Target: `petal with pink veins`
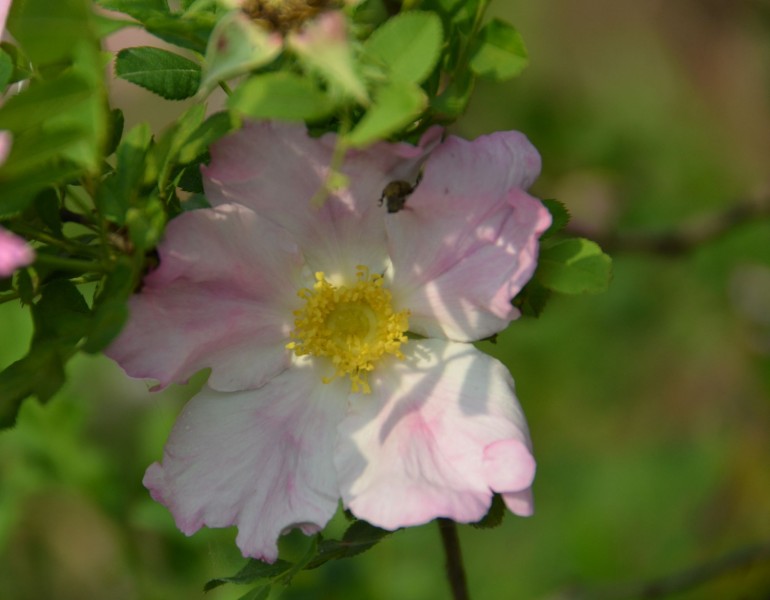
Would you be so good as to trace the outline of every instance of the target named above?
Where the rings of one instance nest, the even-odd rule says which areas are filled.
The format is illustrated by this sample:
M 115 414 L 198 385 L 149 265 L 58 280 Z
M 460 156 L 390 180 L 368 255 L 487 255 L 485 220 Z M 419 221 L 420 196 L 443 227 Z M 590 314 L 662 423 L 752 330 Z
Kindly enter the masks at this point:
M 163 461 L 150 466 L 143 481 L 155 499 L 169 508 L 181 530 L 189 536 L 201 527 L 238 527 L 237 544 L 244 555 L 271 562 L 278 557 L 277 538 L 290 528 L 299 527 L 306 535 L 320 531 L 334 514 L 338 504 L 338 484 L 332 459 L 337 426 L 343 415 L 349 382 L 337 381 L 327 385 L 321 383 L 319 373 L 306 361 L 282 373 L 257 390 L 231 393 L 216 392 L 207 388 L 190 400 L 175 424 L 165 448 Z
M 336 135 L 328 134 L 316 139 L 310 137 L 303 126 L 283 123 L 262 122 L 245 124 L 243 128 L 214 144 L 211 150 L 212 159 L 209 166 L 203 168 L 206 196 L 213 205 L 235 202 L 245 205 L 289 231 L 297 240 L 313 270 L 325 272 L 328 278 L 339 283 L 355 280 L 356 265 L 365 264 L 374 272 L 382 272 L 387 266 L 383 211 L 378 202 L 384 188 L 391 180 L 416 178 L 423 155 L 437 140 L 441 130 L 434 128 L 425 133 L 419 146 L 380 143 L 361 151 L 352 151 L 347 154 L 341 170 L 349 177 L 349 186 L 329 195 L 320 207 L 311 205 L 311 200 L 323 185 L 328 174 L 336 139 Z
M 131 316 L 126 327 L 106 352 L 132 376 L 157 379 L 161 388 L 172 382 L 183 382 L 200 369 L 212 367 L 209 386 L 222 392 L 255 388 L 290 365 L 290 354 L 285 348 L 293 322 L 292 310 L 302 302 L 295 295 L 300 288 L 301 254 L 284 230 L 245 207 L 236 204 L 184 213 L 170 223 L 159 249 L 161 265 L 146 278 L 141 292 L 131 298 L 129 305 Z
M 517 132 L 501 132 L 470 142 L 451 137 L 434 150 L 427 162 L 424 177 L 406 203 L 406 208 L 388 217 L 386 223 L 389 251 L 393 265 L 392 277 L 395 303 L 411 311 L 410 328 L 421 335 L 464 341 L 481 339 L 501 330 L 520 314 L 509 302 L 532 276 L 536 265 L 539 237 L 551 223 L 550 215 L 542 203 L 522 190 L 538 175 L 540 162 L 537 152 L 523 135 Z
M 371 375 L 372 395 L 351 395 L 348 414 L 340 425 L 340 438 L 335 457 L 343 502 L 357 516 L 385 529 L 422 524 L 438 517 L 447 517 L 459 522 L 473 522 L 482 518 L 489 509 L 493 492 L 517 493 L 530 489 L 535 467 L 525 419 L 514 394 L 513 382 L 506 368 L 499 362 L 468 345 L 440 340 L 420 340 L 407 344 L 404 361 L 393 359 L 382 365 Z

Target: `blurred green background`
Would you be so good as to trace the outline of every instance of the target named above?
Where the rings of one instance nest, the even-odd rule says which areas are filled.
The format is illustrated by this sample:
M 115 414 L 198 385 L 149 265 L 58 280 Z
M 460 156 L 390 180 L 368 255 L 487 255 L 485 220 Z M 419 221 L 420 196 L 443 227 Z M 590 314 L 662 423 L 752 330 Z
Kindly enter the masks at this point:
M 626 587 L 678 572 L 756 543 L 770 544 L 770 219 L 752 221 L 681 257 L 624 249 L 624 238 L 691 228 L 737 204 L 770 197 L 770 3 L 757 0 L 543 0 L 532 2 L 498 0 L 490 11 L 516 24 L 528 45 L 532 64 L 518 80 L 506 85 L 480 85 L 467 116 L 455 129 L 467 138 L 501 129 L 522 129 L 542 152 L 544 168 L 534 194 L 563 201 L 573 213 L 573 227 L 600 240 L 613 240 L 614 276 L 609 292 L 600 296 L 553 298 L 541 318 L 516 321 L 488 351 L 502 358 L 512 371 L 531 427 L 538 464 L 535 517 L 523 519 L 508 515 L 500 528 L 489 531 L 460 527 L 469 581 L 474 600 L 573 598 L 623 598 Z M 145 383 L 126 379 L 109 359 L 80 357 L 71 364 L 69 385 L 45 409 L 27 401 L 15 430 L 0 434 L 0 597 L 4 600 L 174 600 L 202 598 L 206 579 L 233 573 L 243 562 L 233 544 L 234 531 L 203 531 L 188 539 L 177 531 L 166 509 L 152 502 L 140 482 L 146 465 L 160 457 L 163 443 L 182 404 L 202 381 L 150 395 Z M 396 533 L 367 554 L 300 575 L 282 599 L 430 600 L 448 598 L 438 532 L 434 524 Z M 680 594 L 653 597 L 685 599 L 770 599 L 770 560 L 766 557 Z M 0 305 L 0 367 L 24 354 L 31 328 L 27 314 L 13 304 Z M 116 88 L 116 103 L 144 118 L 151 98 L 139 88 Z M 248 590 L 229 585 L 205 595 L 212 600 L 235 600 Z

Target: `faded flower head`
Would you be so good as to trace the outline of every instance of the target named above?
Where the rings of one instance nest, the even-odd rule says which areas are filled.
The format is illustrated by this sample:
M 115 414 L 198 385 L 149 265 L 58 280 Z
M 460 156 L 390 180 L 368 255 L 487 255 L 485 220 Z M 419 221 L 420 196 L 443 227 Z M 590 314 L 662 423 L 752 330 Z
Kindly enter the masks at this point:
M 185 380 L 201 368 L 212 368 L 207 386 L 188 403 L 170 435 L 162 461 L 149 467 L 144 482 L 155 498 L 170 508 L 181 530 L 190 535 L 202 526 L 238 526 L 237 542 L 244 555 L 275 561 L 278 535 L 296 527 L 308 534 L 321 530 L 334 514 L 340 501 L 358 517 L 385 529 L 421 524 L 440 516 L 471 523 L 485 516 L 494 493 L 500 493 L 508 507 L 520 516 L 532 514 L 531 485 L 535 470 L 526 423 L 506 367 L 468 343 L 500 331 L 519 314 L 510 302 L 535 271 L 539 236 L 551 221 L 544 206 L 524 191 L 539 173 L 540 157 L 524 136 L 515 132 L 498 133 L 469 142 L 453 137 L 439 143 L 437 130 L 428 131 L 418 146 L 382 143 L 348 154 L 342 170 L 351 183 L 315 208 L 310 201 L 326 178 L 336 139 L 332 133 L 313 140 L 302 127 L 271 123 L 251 124 L 213 146 L 211 165 L 203 171 L 206 194 L 213 207 L 183 214 L 171 222 L 159 250 L 161 262 L 131 302 L 131 321 L 108 352 L 131 376 L 157 379 L 160 387 Z M 392 181 L 410 182 L 403 206 L 393 213 L 378 201 Z

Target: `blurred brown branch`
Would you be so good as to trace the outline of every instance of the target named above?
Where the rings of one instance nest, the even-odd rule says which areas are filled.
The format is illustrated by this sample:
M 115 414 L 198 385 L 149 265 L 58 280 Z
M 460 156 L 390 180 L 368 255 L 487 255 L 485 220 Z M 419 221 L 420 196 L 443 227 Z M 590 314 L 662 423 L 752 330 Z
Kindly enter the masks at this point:
M 664 577 L 646 582 L 619 585 L 596 589 L 587 589 L 581 585 L 558 593 L 550 600 L 644 600 L 666 598 L 673 594 L 692 590 L 720 578 L 741 570 L 747 570 L 761 563 L 770 562 L 770 541 L 741 548 L 721 557 Z
M 770 217 L 770 195 L 758 199 L 744 200 L 736 203 L 723 212 L 706 216 L 685 224 L 680 228 L 672 231 L 656 233 L 635 233 L 599 232 L 577 224 L 569 224 L 565 230 L 568 234 L 591 239 L 597 242 L 603 250 L 611 254 L 622 252 L 638 252 L 654 254 L 674 258 L 688 254 L 704 245 L 715 241 L 738 228 L 761 219 Z

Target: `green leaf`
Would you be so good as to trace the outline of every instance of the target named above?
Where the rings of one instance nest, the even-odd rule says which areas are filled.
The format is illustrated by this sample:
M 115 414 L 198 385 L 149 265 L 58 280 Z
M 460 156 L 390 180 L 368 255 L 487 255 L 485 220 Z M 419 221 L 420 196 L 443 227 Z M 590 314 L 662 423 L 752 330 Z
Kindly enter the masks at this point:
M 124 115 L 121 109 L 117 108 L 111 110 L 110 115 L 110 120 L 109 135 L 104 156 L 110 156 L 116 151 L 122 137 L 125 123 Z
M 152 155 L 154 163 L 160 166 L 157 178 L 157 189 L 165 190 L 172 175 L 180 149 L 201 124 L 205 114 L 206 106 L 202 104 L 194 104 L 179 117 L 172 127 L 167 130 L 153 149 Z
M 431 107 L 439 118 L 450 121 L 454 121 L 464 113 L 470 100 L 472 94 L 475 87 L 475 77 L 470 71 L 464 70 L 451 79 L 449 85 L 443 90 L 441 94 L 431 100 Z
M 516 76 L 528 65 L 528 54 L 522 38 L 515 28 L 509 24 L 499 19 L 492 19 L 481 31 L 473 46 L 470 67 L 478 76 L 495 81 L 503 81 Z
M 391 534 L 392 532 L 374 526 L 363 520 L 357 520 L 350 525 L 344 534 L 342 540 L 323 540 L 319 545 L 318 554 L 307 564 L 306 569 L 314 569 L 323 565 L 328 561 L 354 557 L 372 548 L 385 537 Z
M 203 590 L 207 592 L 226 583 L 245 584 L 249 584 L 261 579 L 275 578 L 282 575 L 287 572 L 292 568 L 292 563 L 279 559 L 275 563 L 270 564 L 257 560 L 252 559 L 237 573 L 233 576 L 211 579 L 205 585 Z
M 20 269 L 13 273 L 13 287 L 18 293 L 21 301 L 23 305 L 28 305 L 32 303 L 36 295 L 35 285 L 30 274 L 29 269 Z
M 8 99 L 0 110 L 0 129 L 7 129 L 17 133 L 34 126 L 38 126 L 51 117 L 79 107 L 90 101 L 93 93 L 93 87 L 89 81 L 83 77 L 72 73 L 66 73 L 53 80 L 45 81 L 31 86 L 23 92 Z
M 60 213 L 60 204 L 58 195 L 54 189 L 48 188 L 36 196 L 33 205 L 35 214 L 50 231 L 57 237 L 62 237 L 62 225 Z
M 300 34 L 290 35 L 287 40 L 290 46 L 307 72 L 319 74 L 329 85 L 331 94 L 353 99 L 363 105 L 368 105 L 369 99 L 366 88 L 358 72 L 358 64 L 354 57 L 352 46 L 347 36 L 339 30 L 345 30 L 344 18 L 341 14 L 328 13 L 323 17 L 307 23 Z
M 0 218 L 6 218 L 14 215 L 25 208 L 33 201 L 36 194 L 40 191 L 51 185 L 59 184 L 70 180 L 81 173 L 81 168 L 70 164 L 42 165 L 15 178 L 7 180 L 2 179 L 3 171 L 0 167 Z
M 26 0 L 13 1 L 7 27 L 33 64 L 39 66 L 53 63 L 64 62 L 71 57 L 74 50 L 83 40 L 95 40 L 95 35 L 91 27 L 90 10 L 90 0 Z
M 135 278 L 133 270 L 129 264 L 118 264 L 100 285 L 94 300 L 92 321 L 89 334 L 82 347 L 83 352 L 96 353 L 105 348 L 120 332 L 128 317 L 127 300 L 133 291 Z
M 541 315 L 550 297 L 552 292 L 541 284 L 536 278 L 532 278 L 513 300 L 512 304 L 519 309 L 524 316 L 537 318 Z
M 165 15 L 154 11 L 142 19 L 147 31 L 152 34 L 167 42 L 193 51 L 200 54 L 204 54 L 209 39 L 217 17 L 211 12 L 199 12 L 184 15 L 176 14 Z
M 217 24 L 213 30 L 206 49 L 201 90 L 208 91 L 220 82 L 248 72 L 270 63 L 280 54 L 283 45 L 280 37 L 270 33 L 252 22 L 240 11 L 234 11 L 224 16 Z
M 239 598 L 238 600 L 267 600 L 270 594 L 271 586 L 267 586 L 254 588 Z
M 91 312 L 85 300 L 74 284 L 67 280 L 62 279 L 53 281 L 43 286 L 41 292 L 41 299 L 32 306 L 32 314 L 35 325 L 34 340 L 39 341 L 46 339 L 53 339 L 73 346 L 89 332 Z
M 159 48 L 149 47 L 135 47 L 121 50 L 117 55 L 115 65 L 115 72 L 116 76 L 140 86 L 164 98 L 171 100 L 180 100 L 193 96 L 196 92 L 200 83 L 201 71 L 200 65 L 182 56 Z
M 566 294 L 599 293 L 604 291 L 608 288 L 611 272 L 611 258 L 603 253 L 597 243 L 581 238 L 571 238 L 551 244 L 542 244 L 536 274 L 537 280 L 544 286 L 554 291 Z
M 0 42 L 0 46 L 4 52 L 9 56 L 12 62 L 13 70 L 9 84 L 28 79 L 30 79 L 32 72 L 29 60 L 19 48 L 7 42 Z
M 124 225 L 127 211 L 135 204 L 146 181 L 148 168 L 147 163 L 147 156 L 152 140 L 151 132 L 146 122 L 136 126 L 124 136 L 116 151 L 117 161 L 116 170 L 102 181 L 97 191 L 95 199 L 97 207 L 102 215 L 120 226 Z
M 229 107 L 252 118 L 277 119 L 291 121 L 305 121 L 316 120 L 329 115 L 335 106 L 330 98 L 307 78 L 285 72 L 276 72 L 252 77 L 238 88 L 228 101 Z
M 211 115 L 190 134 L 179 149 L 178 160 L 180 164 L 188 164 L 207 152 L 210 145 L 240 125 L 240 120 L 236 118 L 229 112 L 223 111 Z
M 542 202 L 548 210 L 552 217 L 552 223 L 541 237 L 545 239 L 564 229 L 569 222 L 571 217 L 569 211 L 563 203 L 554 199 L 544 199 Z
M 12 364 L 0 373 L 0 428 L 6 428 L 14 425 L 22 401 L 33 394 L 42 402 L 48 401 L 61 387 L 65 380 L 63 351 L 58 343 L 50 342 L 33 344 L 26 356 Z
M 142 206 L 130 208 L 126 214 L 126 222 L 131 240 L 139 252 L 144 252 L 154 247 L 160 241 L 166 222 L 166 212 L 163 204 L 156 195 L 151 195 L 143 202 Z
M 170 11 L 166 0 L 97 0 L 97 4 L 107 9 L 127 14 L 141 21 L 149 14 L 154 12 L 167 13 Z
M 395 81 L 379 89 L 372 105 L 358 124 L 346 137 L 346 142 L 353 146 L 362 147 L 395 134 L 401 129 L 410 124 L 422 113 L 427 104 L 427 97 L 421 88 L 415 84 Z
M 366 53 L 384 66 L 390 78 L 408 82 L 419 83 L 425 80 L 434 68 L 439 57 L 442 43 L 442 28 L 440 19 L 435 13 L 419 11 L 411 11 L 399 14 L 387 21 L 370 36 L 364 47 Z

